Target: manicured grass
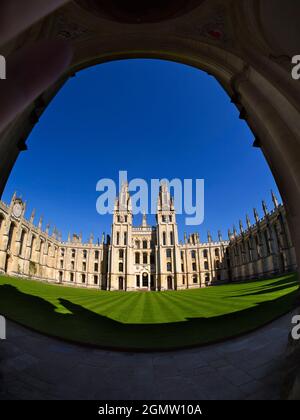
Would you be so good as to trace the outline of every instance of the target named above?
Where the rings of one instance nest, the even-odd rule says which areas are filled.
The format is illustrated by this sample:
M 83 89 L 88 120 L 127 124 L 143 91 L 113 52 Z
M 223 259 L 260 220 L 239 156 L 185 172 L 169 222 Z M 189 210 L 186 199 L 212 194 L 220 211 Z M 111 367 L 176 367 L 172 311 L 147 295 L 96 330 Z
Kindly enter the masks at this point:
M 104 347 L 141 350 L 170 349 L 204 344 L 229 338 L 254 329 L 290 311 L 296 298 L 299 285 L 296 274 L 291 274 L 276 279 L 241 283 L 194 290 L 140 293 L 110 292 L 64 287 L 28 280 L 0 277 L 0 313 L 10 319 L 44 333 L 65 339 Z

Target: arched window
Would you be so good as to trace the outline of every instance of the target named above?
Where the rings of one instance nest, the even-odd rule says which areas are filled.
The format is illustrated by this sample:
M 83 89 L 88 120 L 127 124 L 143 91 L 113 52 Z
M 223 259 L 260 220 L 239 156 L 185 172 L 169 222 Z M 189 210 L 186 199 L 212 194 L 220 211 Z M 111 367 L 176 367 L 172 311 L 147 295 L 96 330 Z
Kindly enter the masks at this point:
M 36 242 L 36 236 L 34 235 L 32 235 L 31 244 L 30 250 L 30 254 L 29 259 L 31 259 L 35 250 Z
M 74 249 L 72 249 L 71 254 L 72 258 L 75 258 L 76 256 L 76 250 Z
M 119 264 L 119 272 L 123 272 L 124 270 L 124 265 L 121 261 Z
M 2 228 L 2 226 L 4 221 L 4 217 L 1 213 L 0 216 L 0 233 Z
M 23 256 L 24 250 L 26 232 L 23 228 L 20 241 L 20 250 L 19 255 L 22 256 Z
M 74 273 L 70 273 L 70 282 L 74 282 Z
M 148 264 L 148 254 L 147 253 L 143 253 L 143 264 Z
M 172 252 L 172 250 L 168 248 L 167 250 L 166 248 L 166 256 L 167 258 L 171 258 Z
M 170 244 L 173 245 L 174 245 L 174 237 L 173 232 L 170 232 Z
M 140 264 L 140 254 L 141 253 L 137 252 L 135 254 L 135 264 Z
M 136 248 L 139 249 L 140 247 L 140 241 L 136 241 L 135 244 Z
M 209 270 L 209 265 L 207 261 L 206 262 L 205 260 L 204 265 L 205 270 Z
M 143 243 L 143 249 L 147 249 L 148 247 L 148 245 L 146 240 L 144 240 Z
M 215 256 L 218 257 L 220 256 L 220 253 L 218 248 L 216 248 L 215 251 Z
M 87 250 L 83 250 L 83 258 L 86 259 L 87 257 Z
M 13 243 L 15 238 L 16 226 L 14 223 L 11 223 L 9 231 L 8 240 L 8 242 L 7 249 L 11 249 L 13 247 Z
M 124 232 L 124 245 L 127 246 L 127 232 Z
M 195 274 L 193 277 L 193 284 L 197 284 L 198 282 L 198 278 Z
M 210 276 L 207 272 L 207 274 L 205 274 L 205 280 L 206 286 L 210 281 Z
M 172 265 L 169 261 L 167 264 L 167 270 L 168 272 L 172 272 Z
M 203 251 L 203 256 L 204 258 L 208 258 L 208 250 L 206 249 L 204 250 Z
M 196 252 L 197 251 L 193 250 L 192 249 L 191 254 L 192 259 L 196 259 Z
M 123 259 L 124 257 L 124 251 L 125 250 L 121 249 L 119 251 L 119 259 Z
M 166 245 L 166 234 L 167 233 L 163 232 L 163 245 Z

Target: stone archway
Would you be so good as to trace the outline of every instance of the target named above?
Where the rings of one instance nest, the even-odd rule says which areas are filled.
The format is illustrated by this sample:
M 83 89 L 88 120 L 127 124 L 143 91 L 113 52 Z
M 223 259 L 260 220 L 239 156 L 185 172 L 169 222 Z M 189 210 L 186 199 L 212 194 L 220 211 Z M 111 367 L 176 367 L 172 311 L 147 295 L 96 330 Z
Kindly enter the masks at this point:
M 116 11 L 98 1 L 80 1 L 76 4 L 72 2 L 37 24 L 22 43 L 28 43 L 36 38 L 36 32 L 40 32 L 40 37 L 69 39 L 74 45 L 75 55 L 70 67 L 58 82 L 46 91 L 2 133 L 0 141 L 1 164 L 0 179 L 0 193 L 2 192 L 11 170 L 30 132 L 51 100 L 70 76 L 80 70 L 95 64 L 117 59 L 142 57 L 166 59 L 193 66 L 208 72 L 217 79 L 232 99 L 253 132 L 256 145 L 261 148 L 272 171 L 285 204 L 295 247 L 300 261 L 300 230 L 294 228 L 300 219 L 300 209 L 299 205 L 300 187 L 299 159 L 300 153 L 300 86 L 291 79 L 291 55 L 296 52 L 296 42 L 285 34 L 290 31 L 299 36 L 299 26 L 296 17 L 300 7 L 292 0 L 285 2 L 286 13 L 281 17 L 282 2 L 274 0 L 271 6 L 260 0 L 212 0 L 203 2 L 191 1 L 190 8 L 183 8 L 177 1 L 176 12 L 162 16 L 159 12 L 154 19 L 129 24 L 119 1 L 115 3 Z M 23 40 L 21 35 L 16 41 L 7 47 L 8 54 Z M 96 3 L 102 7 L 105 16 L 93 12 Z M 278 21 L 280 21 L 280 35 L 278 35 Z
M 50 87 L 7 127 L 0 137 L 0 195 L 3 190 L 10 173 L 20 152 L 26 147 L 26 139 L 51 100 L 69 78 L 76 72 L 95 64 L 123 58 L 160 58 L 190 65 L 208 72 L 218 80 L 240 111 L 240 118 L 246 120 L 253 133 L 256 147 L 260 147 L 270 167 L 278 186 L 285 205 L 289 224 L 297 254 L 299 268 L 300 256 L 300 86 L 291 76 L 291 60 L 293 55 L 300 54 L 298 43 L 300 32 L 298 21 L 300 3 L 293 0 L 286 0 L 283 5 L 281 0 L 213 0 L 193 3 L 193 7 L 183 10 L 181 6 L 175 10 L 167 9 L 166 14 L 156 13 L 150 19 L 142 13 L 136 22 L 131 21 L 132 15 L 126 18 L 119 9 L 112 11 L 110 7 L 102 7 L 100 13 L 93 13 L 89 6 L 102 3 L 98 1 L 81 1 L 72 2 L 43 20 L 5 47 L 3 53 L 8 55 L 19 47 L 41 38 L 52 39 L 68 39 L 73 45 L 75 52 L 71 65 L 55 85 Z

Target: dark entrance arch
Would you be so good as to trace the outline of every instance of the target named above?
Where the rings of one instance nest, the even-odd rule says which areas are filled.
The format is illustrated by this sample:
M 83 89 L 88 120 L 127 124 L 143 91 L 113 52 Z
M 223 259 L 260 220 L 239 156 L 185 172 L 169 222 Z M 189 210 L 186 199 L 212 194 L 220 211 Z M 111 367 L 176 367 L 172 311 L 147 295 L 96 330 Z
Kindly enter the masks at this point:
M 119 290 L 124 290 L 124 278 L 123 277 L 119 277 Z

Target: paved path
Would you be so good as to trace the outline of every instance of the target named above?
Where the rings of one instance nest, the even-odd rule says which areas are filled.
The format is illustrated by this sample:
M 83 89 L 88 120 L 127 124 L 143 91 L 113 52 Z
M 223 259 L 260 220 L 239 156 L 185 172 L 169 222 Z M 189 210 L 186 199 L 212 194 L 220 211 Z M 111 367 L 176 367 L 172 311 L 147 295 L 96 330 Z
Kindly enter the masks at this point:
M 228 342 L 196 349 L 164 353 L 142 354 L 105 351 L 68 344 L 30 331 L 11 322 L 7 326 L 8 339 L 0 342 L 0 399 L 137 399 L 278 399 L 281 367 L 291 321 L 291 315 L 287 315 L 258 331 Z

